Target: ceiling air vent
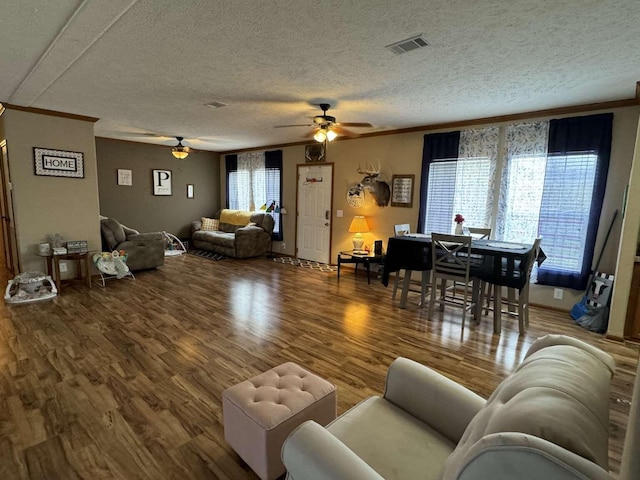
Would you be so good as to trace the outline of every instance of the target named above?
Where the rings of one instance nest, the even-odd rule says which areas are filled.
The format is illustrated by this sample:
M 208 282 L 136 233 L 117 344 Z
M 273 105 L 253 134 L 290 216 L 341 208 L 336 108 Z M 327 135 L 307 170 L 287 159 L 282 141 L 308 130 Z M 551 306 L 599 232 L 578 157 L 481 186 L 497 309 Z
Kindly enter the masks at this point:
M 389 49 L 392 53 L 397 54 L 403 54 L 408 52 L 419 48 L 428 46 L 427 41 L 421 36 L 423 35 L 418 35 L 405 40 L 394 43 L 386 46 L 385 48 Z
M 221 108 L 226 106 L 229 105 L 222 102 L 214 101 L 211 102 L 204 105 L 213 108 Z

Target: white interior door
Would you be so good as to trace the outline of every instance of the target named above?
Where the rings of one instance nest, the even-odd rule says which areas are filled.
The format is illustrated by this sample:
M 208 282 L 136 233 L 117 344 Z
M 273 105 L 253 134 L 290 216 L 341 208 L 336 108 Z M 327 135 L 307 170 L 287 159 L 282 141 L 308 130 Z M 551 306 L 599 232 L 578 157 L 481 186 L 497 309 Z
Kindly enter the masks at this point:
M 330 247 L 333 165 L 298 165 L 297 196 L 297 258 L 330 264 Z

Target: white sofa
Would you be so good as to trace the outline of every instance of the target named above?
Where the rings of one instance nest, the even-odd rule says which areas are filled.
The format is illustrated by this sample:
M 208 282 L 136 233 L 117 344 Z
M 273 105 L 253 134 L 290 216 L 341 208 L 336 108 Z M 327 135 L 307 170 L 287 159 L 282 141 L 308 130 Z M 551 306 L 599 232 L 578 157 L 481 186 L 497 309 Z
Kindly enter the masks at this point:
M 396 359 L 389 368 L 383 397 L 371 397 L 352 408 L 325 428 L 311 421 L 303 424 L 290 435 L 283 446 L 282 457 L 290 479 L 334 480 L 349 479 L 492 479 L 546 480 L 559 479 L 611 479 L 608 469 L 608 436 L 609 390 L 615 364 L 610 356 L 598 349 L 571 337 L 550 335 L 537 340 L 529 349 L 522 364 L 499 385 L 487 401 L 457 383 L 422 365 L 404 358 Z

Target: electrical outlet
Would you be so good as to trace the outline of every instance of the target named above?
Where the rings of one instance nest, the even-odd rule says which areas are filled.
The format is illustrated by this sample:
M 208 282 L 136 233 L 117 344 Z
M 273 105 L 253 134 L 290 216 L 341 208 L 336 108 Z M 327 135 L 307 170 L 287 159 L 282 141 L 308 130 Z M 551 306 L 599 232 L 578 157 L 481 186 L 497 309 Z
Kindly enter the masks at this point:
M 281 249 L 284 250 L 286 249 L 286 242 L 282 242 L 281 245 Z
M 67 266 L 66 262 L 60 262 L 59 267 L 60 273 L 67 272 Z
M 553 295 L 554 299 L 561 300 L 563 299 L 563 289 L 559 288 L 554 288 L 554 293 Z

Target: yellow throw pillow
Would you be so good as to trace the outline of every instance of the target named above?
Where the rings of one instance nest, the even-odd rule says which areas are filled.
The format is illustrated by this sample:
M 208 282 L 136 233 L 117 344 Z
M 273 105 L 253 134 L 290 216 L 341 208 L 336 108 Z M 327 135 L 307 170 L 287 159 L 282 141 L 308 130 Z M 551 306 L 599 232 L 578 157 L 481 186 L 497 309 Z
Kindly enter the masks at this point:
M 201 217 L 201 230 L 206 231 L 218 231 L 219 229 L 219 220 L 205 217 Z

